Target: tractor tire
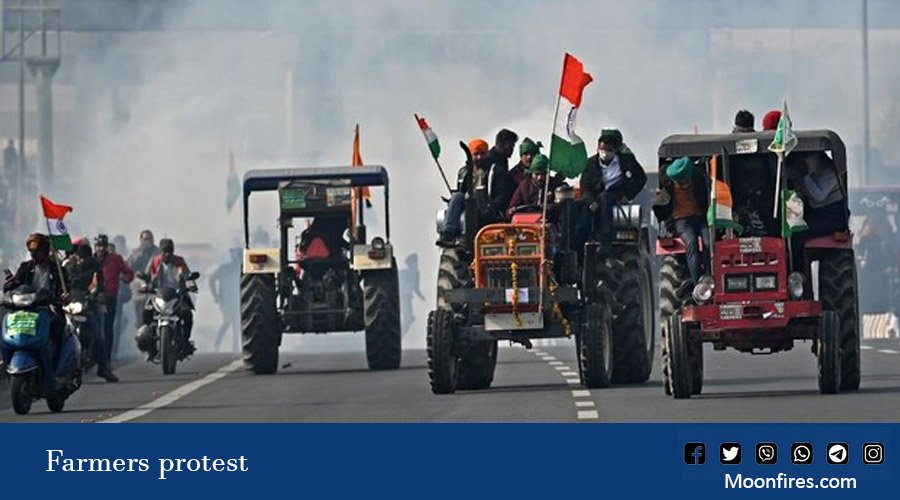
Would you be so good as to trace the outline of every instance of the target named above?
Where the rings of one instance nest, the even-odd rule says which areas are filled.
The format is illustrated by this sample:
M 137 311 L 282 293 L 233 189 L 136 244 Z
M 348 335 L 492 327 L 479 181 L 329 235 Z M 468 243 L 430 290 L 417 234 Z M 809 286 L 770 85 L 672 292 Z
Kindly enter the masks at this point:
M 245 368 L 252 371 L 256 374 L 272 374 L 276 372 L 278 367 L 278 350 L 280 343 L 281 328 L 278 317 L 276 299 L 275 276 L 268 274 L 246 274 L 241 276 L 241 319 L 242 353 Z
M 476 390 L 489 388 L 494 377 L 498 354 L 498 341 L 486 341 L 474 344 L 469 349 L 460 359 L 458 363 L 458 378 L 457 389 L 462 390 Z
M 373 370 L 392 370 L 400 368 L 401 356 L 401 329 L 399 295 L 399 290 L 396 265 L 391 270 L 383 271 L 372 271 L 364 273 L 364 299 L 366 352 L 368 367 Z
M 841 384 L 841 377 L 842 361 L 840 355 L 840 337 L 841 323 L 837 314 L 830 310 L 824 310 L 819 321 L 819 335 L 817 347 L 818 383 L 821 394 L 835 394 L 839 392 Z
M 692 395 L 698 395 L 702 393 L 704 373 L 703 344 L 698 340 L 688 340 L 688 362 L 690 366 L 692 386 L 691 391 Z
M 859 315 L 857 274 L 853 250 L 831 250 L 821 257 L 819 267 L 819 295 L 823 310 L 833 311 L 839 320 L 840 340 L 839 346 L 841 365 L 841 373 L 840 390 L 858 390 L 861 378 L 860 319 Z
M 611 316 L 608 303 L 604 302 L 593 302 L 586 305 L 583 312 L 583 321 L 578 344 L 578 357 L 582 384 L 590 389 L 599 388 L 605 388 L 610 385 L 614 362 L 612 353 L 614 348 L 611 333 Z
M 442 309 L 438 309 L 429 313 L 426 339 L 427 365 L 431 389 L 434 394 L 451 394 L 456 391 L 458 382 L 458 361 L 454 352 L 454 343 L 452 327 L 452 313 Z
M 671 380 L 669 372 L 668 350 L 669 344 L 666 337 L 668 333 L 669 319 L 679 312 L 690 296 L 691 291 L 690 287 L 691 281 L 688 269 L 684 255 L 668 255 L 663 257 L 659 275 L 661 342 L 662 367 L 665 391 L 666 395 L 672 395 Z
M 668 318 L 666 339 L 668 355 L 666 359 L 672 395 L 676 399 L 689 399 L 693 391 L 692 370 L 689 360 L 689 343 L 686 330 L 682 322 L 680 312 Z
M 637 248 L 630 248 L 619 254 L 619 262 L 611 267 L 599 266 L 603 275 L 603 280 L 615 294 L 612 308 L 613 320 L 613 364 L 615 368 L 612 375 L 612 384 L 631 384 L 642 383 L 648 380 L 652 369 L 654 349 L 654 310 L 652 284 L 649 273 L 650 265 L 648 257 Z
M 447 302 L 444 297 L 444 292 L 469 286 L 472 278 L 469 264 L 462 257 L 457 249 L 453 248 L 444 248 L 440 256 L 439 269 L 437 283 L 437 308 L 457 312 L 462 309 L 462 305 L 452 305 Z

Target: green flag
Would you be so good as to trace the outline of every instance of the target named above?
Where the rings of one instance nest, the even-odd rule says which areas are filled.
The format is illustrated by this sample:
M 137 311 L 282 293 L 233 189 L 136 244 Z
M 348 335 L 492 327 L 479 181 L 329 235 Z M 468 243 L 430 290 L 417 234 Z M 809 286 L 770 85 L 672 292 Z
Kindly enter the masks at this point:
M 804 220 L 804 204 L 800 196 L 794 191 L 786 189 L 782 191 L 781 201 L 782 203 L 782 238 L 789 238 L 795 233 L 809 229 Z

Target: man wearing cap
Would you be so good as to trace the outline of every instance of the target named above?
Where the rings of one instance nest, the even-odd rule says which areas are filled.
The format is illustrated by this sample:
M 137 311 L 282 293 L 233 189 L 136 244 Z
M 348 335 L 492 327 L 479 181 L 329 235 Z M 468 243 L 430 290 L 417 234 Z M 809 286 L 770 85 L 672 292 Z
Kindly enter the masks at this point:
M 456 192 L 450 197 L 441 236 L 437 243 L 441 246 L 453 246 L 462 230 L 461 219 L 465 210 L 466 200 L 471 196 L 477 208 L 478 221 L 475 228 L 467 228 L 467 234 L 473 234 L 484 225 L 502 220 L 510 198 L 507 187 L 506 172 L 502 175 L 503 179 L 498 181 L 499 175 L 496 171 L 496 165 L 491 162 L 488 144 L 483 139 L 477 138 L 472 140 L 467 144 L 472 157 L 472 165 L 467 164 L 460 168 L 458 175 L 458 187 Z
M 533 157 L 538 154 L 543 146 L 539 140 L 536 144 L 532 139 L 526 137 L 519 145 L 519 150 L 520 160 L 509 172 L 509 176 L 513 186 L 513 194 L 523 180 L 526 180 L 527 176 Z
M 104 353 L 108 363 L 111 362 L 112 349 L 116 330 L 115 325 L 120 283 L 130 284 L 134 278 L 134 273 L 119 254 L 110 252 L 108 237 L 104 234 L 99 234 L 94 241 L 94 252 L 103 274 L 105 288 L 102 299 L 106 307 L 104 318 Z
M 781 110 L 771 110 L 764 115 L 763 122 L 763 130 L 765 131 L 776 130 L 780 121 L 782 114 Z
M 538 206 L 542 205 L 546 179 L 549 163 L 548 157 L 539 153 L 534 156 L 527 171 L 528 175 L 518 186 L 507 209 L 506 214 L 507 218 L 511 218 L 517 208 L 528 206 Z M 553 203 L 553 190 L 550 190 L 550 203 Z
M 148 265 L 147 273 L 154 288 L 158 289 L 165 286 L 181 290 L 186 284 L 185 279 L 191 272 L 182 256 L 174 254 L 174 241 L 168 238 L 160 239 L 159 249 L 160 253 L 153 257 Z M 185 306 L 178 313 L 183 323 L 186 343 L 180 347 L 186 355 L 192 354 L 195 349 L 190 339 L 193 323 L 193 304 L 189 296 L 185 296 Z M 148 325 L 152 320 L 152 311 L 145 307 L 142 325 Z
M 639 194 L 646 183 L 646 175 L 642 167 L 631 152 L 623 147 L 623 136 L 617 129 L 603 129 L 598 140 L 597 153 L 588 159 L 580 181 L 583 204 L 587 209 L 579 225 L 582 240 L 587 241 L 593 228 L 599 226 L 600 242 L 603 248 L 608 251 L 612 238 L 612 227 L 613 207 L 624 200 L 631 200 Z
M 692 281 L 695 285 L 703 274 L 709 258 L 709 250 L 710 238 L 706 215 L 709 205 L 709 181 L 704 169 L 695 167 L 689 157 L 681 157 L 672 162 L 665 170 L 660 189 L 657 194 L 653 209 L 658 219 L 683 240 L 686 250 L 686 258 Z M 697 243 L 698 235 L 702 241 L 702 250 Z

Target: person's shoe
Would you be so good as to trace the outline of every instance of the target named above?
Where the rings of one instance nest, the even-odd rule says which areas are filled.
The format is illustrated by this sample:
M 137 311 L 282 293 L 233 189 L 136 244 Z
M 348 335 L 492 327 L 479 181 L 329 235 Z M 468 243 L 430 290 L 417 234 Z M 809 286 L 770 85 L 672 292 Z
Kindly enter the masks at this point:
M 119 378 L 110 370 L 104 371 L 98 371 L 98 376 L 104 378 L 107 382 L 114 383 L 118 382 Z

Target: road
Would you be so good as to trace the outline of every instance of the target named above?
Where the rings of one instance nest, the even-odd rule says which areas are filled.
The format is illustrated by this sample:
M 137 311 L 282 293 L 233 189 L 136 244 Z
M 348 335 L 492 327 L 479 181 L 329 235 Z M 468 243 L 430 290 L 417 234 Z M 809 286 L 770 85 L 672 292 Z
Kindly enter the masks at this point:
M 792 351 L 770 356 L 753 356 L 730 352 L 705 351 L 706 369 L 704 393 L 689 400 L 676 401 L 664 396 L 657 362 L 652 379 L 646 384 L 588 391 L 566 379 L 576 378 L 573 346 L 536 347 L 531 353 L 519 347 L 501 349 L 495 382 L 491 389 L 438 396 L 429 393 L 424 351 L 405 351 L 401 370 L 385 372 L 368 372 L 362 352 L 315 354 L 296 352 L 281 353 L 282 370 L 275 376 L 256 376 L 241 370 L 233 355 L 200 355 L 179 366 L 177 375 L 164 377 L 157 366 L 139 360 L 117 368 L 122 381 L 115 385 L 91 379 L 68 401 L 64 413 L 50 414 L 43 401 L 36 402 L 30 416 L 15 416 L 4 394 L 0 405 L 0 422 L 98 422 L 106 420 L 140 422 L 605 422 L 887 422 L 900 420 L 900 340 L 864 340 L 862 389 L 858 392 L 827 396 L 818 394 L 815 375 L 815 359 L 803 343 Z

